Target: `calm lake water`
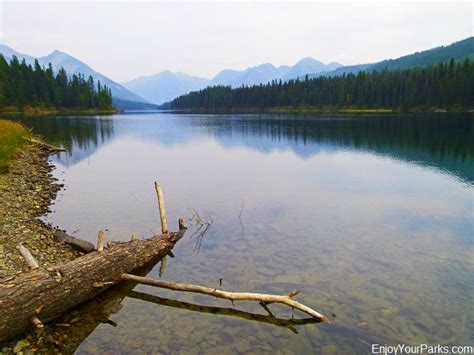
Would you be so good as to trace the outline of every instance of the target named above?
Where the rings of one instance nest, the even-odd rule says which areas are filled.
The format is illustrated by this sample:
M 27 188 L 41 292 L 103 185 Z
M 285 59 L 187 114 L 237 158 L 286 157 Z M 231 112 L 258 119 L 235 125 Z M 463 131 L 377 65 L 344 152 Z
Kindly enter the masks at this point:
M 106 229 L 107 240 L 128 240 L 133 233 L 143 239 L 161 231 L 153 181 L 158 181 L 163 188 L 170 227 L 176 230 L 178 217 L 184 217 L 191 228 L 173 251 L 175 258 L 168 257 L 149 271 L 149 277 L 218 287 L 221 279 L 223 289 L 284 294 L 300 289 L 298 300 L 330 317 L 332 324 L 298 321 L 306 316 L 285 306 L 271 305 L 272 317 L 256 303 L 233 303 L 200 295 L 185 294 L 144 286 L 115 290 L 74 312 L 76 325 L 69 335 L 70 349 L 82 354 L 104 351 L 111 353 L 262 353 L 369 353 L 371 344 L 474 344 L 474 117 L 466 115 L 406 116 L 365 116 L 337 115 L 303 116 L 281 115 L 189 115 L 158 113 L 130 113 L 107 117 L 66 117 L 22 119 L 25 123 L 52 143 L 64 146 L 68 151 L 52 158 L 57 167 L 55 175 L 66 184 L 46 220 L 74 235 L 94 242 L 99 229 Z M 197 232 L 196 214 L 212 224 L 202 236 Z

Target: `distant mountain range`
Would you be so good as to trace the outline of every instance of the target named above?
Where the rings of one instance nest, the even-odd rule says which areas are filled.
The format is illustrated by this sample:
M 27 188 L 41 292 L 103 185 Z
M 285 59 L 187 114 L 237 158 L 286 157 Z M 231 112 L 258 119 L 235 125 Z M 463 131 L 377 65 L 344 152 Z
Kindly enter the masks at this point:
M 243 85 L 253 85 L 269 82 L 273 80 L 288 80 L 302 75 L 326 72 L 342 67 L 342 64 L 332 62 L 327 65 L 310 57 L 308 57 L 299 61 L 293 66 L 284 65 L 277 67 L 269 63 L 263 64 L 240 71 L 236 70 L 226 69 L 221 71 L 211 80 L 204 78 L 191 76 L 181 72 L 175 73 L 169 71 L 165 71 L 157 74 L 138 78 L 122 84 L 127 88 L 135 92 L 149 101 L 159 104 L 169 101 L 181 95 L 210 86 L 223 85 L 235 87 L 239 87 Z
M 269 82 L 273 80 L 282 80 L 284 81 L 308 74 L 328 72 L 343 66 L 341 64 L 333 62 L 326 65 L 323 63 L 310 57 L 306 57 L 297 62 L 294 66 L 290 66 L 284 65 L 277 67 L 269 63 L 264 64 L 254 67 L 250 67 L 242 71 L 230 70 L 227 69 L 220 72 L 210 81 L 209 86 L 224 85 L 228 85 L 234 87 L 239 87 L 243 85 L 247 85 L 250 86 Z
M 111 88 L 115 106 L 119 108 L 132 109 L 155 109 L 158 105 L 190 92 L 206 88 L 207 86 L 224 85 L 235 87 L 256 85 L 274 80 L 286 81 L 291 79 L 308 77 L 327 76 L 335 76 L 363 71 L 370 71 L 384 68 L 395 69 L 429 65 L 452 59 L 461 60 L 467 57 L 474 58 L 474 37 L 470 37 L 447 46 L 443 46 L 424 51 L 418 52 L 395 59 L 390 59 L 374 63 L 347 66 L 334 62 L 325 64 L 310 57 L 303 58 L 292 66 L 284 65 L 277 67 L 269 63 L 259 65 L 242 70 L 223 69 L 212 79 L 197 77 L 180 72 L 175 73 L 168 71 L 149 76 L 140 77 L 128 82 L 120 84 L 93 69 L 81 61 L 65 53 L 56 50 L 46 56 L 37 58 L 40 64 L 46 66 L 51 63 L 55 71 L 63 67 L 69 75 L 81 73 L 86 77 L 92 75 L 95 80 L 99 80 Z M 18 52 L 0 43 L 0 52 L 8 61 L 14 55 L 30 64 L 34 63 L 34 57 Z
M 306 75 L 310 77 L 325 76 L 337 76 L 350 73 L 356 74 L 361 71 L 371 71 L 386 68 L 390 70 L 408 68 L 418 66 L 425 66 L 447 61 L 451 59 L 461 60 L 467 57 L 474 58 L 474 36 L 448 45 L 406 55 L 395 59 L 389 59 L 374 63 L 345 66 L 335 62 L 325 64 L 310 57 L 304 58 L 299 61 L 293 66 L 284 65 L 277 67 L 269 63 L 259 65 L 242 70 L 223 69 L 211 80 L 195 77 L 182 73 L 163 72 L 155 75 L 136 79 L 123 85 L 151 102 L 159 104 L 173 99 L 184 94 L 210 86 L 223 85 L 237 87 L 244 85 L 250 86 L 277 80 L 285 81 L 297 78 L 303 79 Z
M 100 80 L 102 84 L 106 85 L 111 89 L 114 102 L 117 98 L 121 105 L 115 104 L 120 108 L 127 105 L 127 101 L 131 101 L 136 105 L 138 101 L 146 105 L 146 100 L 114 81 L 102 74 L 94 70 L 86 64 L 74 57 L 60 51 L 56 50 L 46 56 L 36 58 L 16 51 L 4 45 L 0 44 L 0 53 L 4 56 L 7 61 L 11 61 L 12 56 L 16 56 L 21 62 L 24 58 L 27 64 L 34 64 L 34 60 L 37 59 L 40 65 L 47 66 L 51 63 L 54 71 L 58 71 L 62 66 L 69 75 L 82 73 L 87 78 L 90 74 L 96 81 Z M 157 106 L 152 105 L 154 109 Z
M 169 71 L 162 71 L 164 72 L 149 76 L 140 77 L 123 84 L 126 87 L 130 90 L 135 92 L 150 102 L 159 103 L 163 103 L 186 93 L 204 88 L 208 86 L 210 81 L 209 79 L 191 76 L 181 72 L 174 73 Z

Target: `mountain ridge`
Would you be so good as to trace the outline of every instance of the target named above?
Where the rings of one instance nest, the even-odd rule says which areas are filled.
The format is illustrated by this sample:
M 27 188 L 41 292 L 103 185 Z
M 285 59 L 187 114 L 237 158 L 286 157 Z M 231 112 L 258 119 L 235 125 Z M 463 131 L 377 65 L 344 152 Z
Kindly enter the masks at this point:
M 211 79 L 194 76 L 181 72 L 172 72 L 167 70 L 154 74 L 144 76 L 122 83 L 125 87 L 152 102 L 159 104 L 169 101 L 177 97 L 193 91 L 203 89 L 209 86 L 215 86 L 220 85 L 236 87 L 247 85 L 249 86 L 268 83 L 273 80 L 288 80 L 298 76 L 318 72 L 322 72 L 335 69 L 343 65 L 335 62 L 326 64 L 310 57 L 306 57 L 300 60 L 293 66 L 285 65 L 281 65 L 277 67 L 271 63 L 264 63 L 241 70 L 229 69 L 223 69 Z
M 207 86 L 209 82 L 209 79 L 192 76 L 182 72 L 173 72 L 166 70 L 155 74 L 139 77 L 122 84 L 130 90 L 135 92 L 146 99 L 150 102 L 161 103 L 165 102 L 171 98 L 177 97 L 183 93 L 201 89 Z
M 327 76 L 337 76 L 345 74 L 356 74 L 361 71 L 369 71 L 385 69 L 393 70 L 398 69 L 407 69 L 413 67 L 422 67 L 435 64 L 441 62 L 446 62 L 452 59 L 457 60 L 461 60 L 467 57 L 474 58 L 474 36 L 466 38 L 450 44 L 436 47 L 416 52 L 392 59 L 386 59 L 378 62 L 339 67 L 332 71 L 321 74 Z M 309 76 L 311 77 L 322 76 L 318 72 Z
M 24 59 L 27 64 L 33 65 L 36 58 L 38 60 L 39 64 L 46 67 L 51 63 L 54 71 L 57 72 L 61 67 L 64 68 L 68 75 L 79 74 L 79 73 L 83 74 L 86 78 L 90 75 L 97 81 L 99 80 L 110 88 L 114 99 L 119 99 L 123 101 L 130 101 L 147 103 L 146 100 L 104 75 L 96 71 L 88 65 L 80 60 L 64 52 L 57 50 L 55 50 L 45 56 L 39 57 L 34 57 L 17 51 L 5 45 L 0 44 L 0 54 L 4 55 L 4 56 L 7 61 L 11 60 L 12 56 L 16 56 L 20 61 Z

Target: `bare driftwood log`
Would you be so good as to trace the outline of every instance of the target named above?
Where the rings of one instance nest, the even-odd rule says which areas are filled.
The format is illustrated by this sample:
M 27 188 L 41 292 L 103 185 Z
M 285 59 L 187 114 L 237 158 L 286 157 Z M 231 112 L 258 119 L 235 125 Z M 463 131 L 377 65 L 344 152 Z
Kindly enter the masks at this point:
M 167 306 L 202 313 L 235 317 L 251 321 L 261 322 L 283 327 L 290 329 L 294 333 L 299 333 L 294 326 L 319 323 L 322 321 L 313 317 L 309 318 L 299 319 L 295 318 L 287 319 L 279 318 L 270 313 L 266 315 L 248 312 L 230 308 L 206 306 L 185 302 L 163 298 L 158 296 L 134 291 L 130 291 L 126 296 L 132 298 Z
M 160 214 L 161 225 L 162 229 L 162 233 L 164 234 L 168 233 L 167 219 L 166 216 L 164 205 L 164 199 L 161 187 L 156 181 L 155 183 L 154 183 L 158 201 L 158 205 Z
M 104 249 L 104 244 L 105 236 L 104 231 L 100 230 L 98 233 L 97 251 L 103 251 Z
M 292 299 L 299 294 L 299 291 L 294 291 L 287 295 L 274 295 L 258 293 L 236 292 L 230 292 L 212 288 L 195 285 L 187 284 L 174 283 L 166 281 L 153 279 L 124 273 L 121 277 L 121 280 L 125 281 L 129 281 L 141 284 L 170 289 L 176 291 L 199 293 L 233 301 L 256 301 L 264 303 L 262 304 L 278 303 L 286 305 L 299 310 L 311 316 L 316 319 L 323 321 L 329 321 L 325 316 L 306 306 Z
M 67 234 L 63 231 L 59 230 L 55 230 L 54 235 L 55 240 L 61 243 L 66 243 L 70 245 L 75 249 L 82 252 L 87 253 L 91 252 L 95 250 L 95 248 L 93 244 L 89 242 Z
M 123 273 L 131 272 L 158 257 L 162 257 L 168 254 L 178 240 L 183 236 L 186 229 L 182 229 L 178 234 L 172 233 L 143 240 L 135 240 L 121 243 L 117 242 L 102 251 L 92 252 L 67 263 L 46 269 L 38 268 L 0 280 L 0 343 L 15 335 L 56 318 L 74 306 L 87 300 L 91 299 L 112 285 L 120 281 Z
M 20 243 L 17 247 L 17 248 L 19 251 L 19 252 L 24 259 L 30 269 L 35 269 L 39 268 L 39 264 L 38 263 L 29 250 L 21 244 Z

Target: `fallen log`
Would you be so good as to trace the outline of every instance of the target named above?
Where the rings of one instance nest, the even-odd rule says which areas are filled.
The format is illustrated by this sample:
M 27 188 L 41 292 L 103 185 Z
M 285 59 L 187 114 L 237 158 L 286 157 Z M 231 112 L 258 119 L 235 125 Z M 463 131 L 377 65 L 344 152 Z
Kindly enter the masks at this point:
M 255 301 L 263 303 L 265 305 L 273 303 L 278 303 L 286 305 L 305 313 L 321 321 L 329 321 L 326 317 L 318 312 L 292 299 L 299 294 L 299 291 L 294 291 L 286 295 L 275 295 L 259 293 L 239 292 L 230 292 L 212 288 L 188 284 L 174 283 L 166 281 L 153 279 L 124 273 L 121 277 L 121 281 L 130 281 L 140 284 L 164 288 L 176 291 L 190 292 L 203 294 L 232 301 Z
M 62 243 L 66 243 L 70 245 L 75 249 L 82 252 L 87 253 L 91 252 L 95 250 L 95 248 L 93 244 L 89 242 L 67 234 L 64 231 L 60 230 L 55 230 L 54 235 L 54 239 L 58 242 Z
M 20 244 L 18 248 L 21 254 L 30 267 L 30 271 L 0 280 L 0 343 L 33 327 L 39 329 L 43 328 L 43 323 L 53 320 L 80 303 L 90 300 L 109 287 L 121 281 L 122 274 L 132 271 L 168 254 L 176 243 L 184 234 L 186 230 L 182 218 L 179 222 L 180 233 L 167 233 L 144 240 L 138 240 L 134 238 L 128 242 L 111 242 L 106 249 L 104 243 L 105 236 L 103 231 L 99 231 L 97 250 L 69 262 L 45 269 L 38 268 L 38 264 L 27 248 Z M 165 212 L 162 193 L 158 195 L 160 210 L 160 214 L 164 216 Z
M 178 291 L 201 293 L 232 301 L 258 301 L 272 315 L 266 304 L 281 303 L 301 311 L 320 321 L 327 321 L 326 317 L 312 309 L 292 299 L 300 291 L 294 291 L 287 295 L 272 295 L 257 293 L 243 293 L 231 292 L 194 285 L 179 284 L 132 275 L 128 273 L 154 260 L 160 259 L 169 254 L 177 241 L 182 238 L 186 230 L 183 219 L 179 219 L 179 233 L 168 232 L 161 187 L 155 183 L 159 206 L 163 235 L 144 240 L 137 240 L 134 235 L 129 242 L 110 242 L 104 245 L 105 234 L 99 230 L 97 250 L 69 262 L 45 269 L 39 268 L 35 259 L 27 249 L 20 244 L 19 250 L 32 270 L 27 272 L 0 279 L 0 343 L 31 328 L 43 329 L 45 323 L 59 317 L 73 307 L 95 297 L 109 287 L 122 281 L 126 281 L 165 288 Z M 162 263 L 160 273 L 164 272 L 166 263 Z
M 101 324 L 118 325 L 111 318 L 123 308 L 122 302 L 128 294 L 137 285 L 133 283 L 123 283 L 110 287 L 104 292 L 77 307 L 74 307 L 75 312 L 68 312 L 48 325 L 45 325 L 46 334 L 43 338 L 44 343 L 37 350 L 38 354 L 55 352 L 58 353 L 73 354 L 80 346 L 83 341 Z M 159 259 L 154 260 L 140 268 L 133 271 L 136 275 L 146 275 L 154 268 Z
M 130 272 L 142 266 L 156 258 L 165 256 L 173 247 L 178 240 L 183 236 L 185 228 L 178 233 L 170 233 L 144 240 L 133 240 L 121 243 L 117 242 L 102 251 L 92 252 L 67 263 L 46 269 L 35 269 L 4 279 L 0 281 L 0 343 L 39 324 L 37 319 L 44 323 L 56 318 L 76 305 L 93 298 L 110 286 L 119 282 L 122 274 Z

